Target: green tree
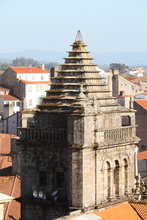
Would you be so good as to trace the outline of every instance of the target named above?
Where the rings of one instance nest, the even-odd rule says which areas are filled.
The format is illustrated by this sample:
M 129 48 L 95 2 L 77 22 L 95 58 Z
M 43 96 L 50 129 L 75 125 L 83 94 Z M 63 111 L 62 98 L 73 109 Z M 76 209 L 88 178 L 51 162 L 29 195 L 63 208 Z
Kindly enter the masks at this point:
M 126 72 L 128 68 L 125 64 L 117 63 L 111 63 L 110 65 L 110 69 L 118 69 L 120 73 L 125 73 Z
M 12 62 L 12 66 L 17 66 L 15 67 L 20 66 L 25 67 L 32 66 L 30 67 L 39 66 L 39 62 L 36 60 L 32 58 L 18 57 L 16 57 Z

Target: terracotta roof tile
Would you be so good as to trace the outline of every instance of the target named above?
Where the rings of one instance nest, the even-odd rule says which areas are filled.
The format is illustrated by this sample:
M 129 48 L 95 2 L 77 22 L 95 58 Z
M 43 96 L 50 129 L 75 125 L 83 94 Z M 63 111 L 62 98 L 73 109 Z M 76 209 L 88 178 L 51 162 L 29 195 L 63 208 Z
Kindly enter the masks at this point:
M 13 96 L 9 95 L 0 95 L 0 98 L 5 100 L 12 101 L 18 101 L 19 99 Z
M 0 177 L 0 192 L 1 192 L 8 195 L 13 197 L 16 198 L 20 197 L 20 178 L 17 176 L 7 176 L 3 177 Z M 20 203 L 14 200 L 12 202 L 6 203 L 5 202 L 4 209 L 4 214 L 5 218 L 3 218 L 7 220 L 14 219 L 19 219 L 20 217 Z M 11 219 L 10 217 L 11 215 Z
M 127 203 L 120 204 L 113 207 L 110 207 L 106 209 L 101 211 L 93 212 L 93 214 L 94 214 L 101 217 L 102 219 L 103 220 L 141 220 L 141 219 L 135 211 L 131 206 L 130 204 L 126 202 Z
M 132 82 L 133 83 L 138 84 L 140 82 L 146 82 L 147 81 L 147 77 L 133 77 L 125 76 L 124 78 Z
M 0 91 L 10 91 L 10 89 L 0 86 Z
M 20 138 L 18 136 L 4 133 L 0 133 L 0 153 L 3 154 L 10 154 L 11 144 L 11 138 L 17 138 L 15 139 Z
M 131 204 L 131 205 L 134 209 L 139 215 L 143 220 L 147 220 L 147 204 L 132 203 Z
M 144 151 L 137 154 L 137 159 L 140 160 L 147 160 L 147 151 Z
M 12 158 L 10 156 L 0 156 L 0 171 L 1 171 L 1 170 L 12 166 Z M 7 173 L 5 175 L 7 175 Z M 0 173 L 2 173 L 0 172 Z
M 17 136 L 8 134 L 0 133 L 0 155 L 1 153 L 0 158 L 0 175 L 10 175 L 11 173 L 12 163 L 12 159 L 10 155 L 11 145 L 11 138 L 18 138 Z
M 30 81 L 20 80 L 22 83 L 27 84 L 51 84 L 51 81 Z
M 134 100 L 136 103 L 146 110 L 147 110 L 147 100 L 143 99 L 138 100 L 140 99 L 136 100 Z
M 46 70 L 42 69 L 39 67 L 11 67 L 9 68 L 18 74 L 19 73 L 50 73 Z

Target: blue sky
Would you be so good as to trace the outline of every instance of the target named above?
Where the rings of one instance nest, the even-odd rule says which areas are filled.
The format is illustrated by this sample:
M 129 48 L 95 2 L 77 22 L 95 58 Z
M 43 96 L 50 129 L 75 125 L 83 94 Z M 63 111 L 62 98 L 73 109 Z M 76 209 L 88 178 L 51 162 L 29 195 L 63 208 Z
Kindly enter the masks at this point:
M 69 49 L 69 45 L 74 41 L 77 30 L 80 29 L 85 43 L 89 45 L 88 50 L 95 52 L 132 52 L 143 51 L 147 52 L 147 0 L 51 0 L 0 0 L 0 52 L 7 52 L 31 49 L 35 49 L 55 51 L 63 52 Z

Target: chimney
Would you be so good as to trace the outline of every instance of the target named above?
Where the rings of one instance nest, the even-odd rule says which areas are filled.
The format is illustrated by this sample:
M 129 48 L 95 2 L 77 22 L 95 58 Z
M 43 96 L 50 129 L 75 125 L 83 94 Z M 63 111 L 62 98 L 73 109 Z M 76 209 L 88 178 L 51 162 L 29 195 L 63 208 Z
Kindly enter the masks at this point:
M 44 64 L 40 64 L 40 68 L 44 70 L 45 70 L 45 65 Z
M 115 69 L 112 69 L 112 93 L 113 97 L 118 97 L 119 95 L 119 70 Z
M 112 69 L 112 74 L 114 75 L 118 75 L 119 73 L 119 69 Z

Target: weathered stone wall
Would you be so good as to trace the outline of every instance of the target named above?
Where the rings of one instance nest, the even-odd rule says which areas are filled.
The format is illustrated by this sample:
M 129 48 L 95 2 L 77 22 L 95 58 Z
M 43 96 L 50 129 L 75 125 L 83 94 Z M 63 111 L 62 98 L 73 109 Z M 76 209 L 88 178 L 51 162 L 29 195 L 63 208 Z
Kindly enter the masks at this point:
M 140 106 L 138 104 L 134 102 L 134 106 L 135 110 L 137 110 L 135 114 L 136 114 L 136 124 L 138 125 L 136 129 L 136 133 L 139 138 L 140 138 L 139 144 L 140 150 L 139 148 L 140 152 L 142 150 L 146 150 L 146 148 L 145 148 L 147 145 L 147 122 L 146 124 L 147 118 L 147 111 Z

